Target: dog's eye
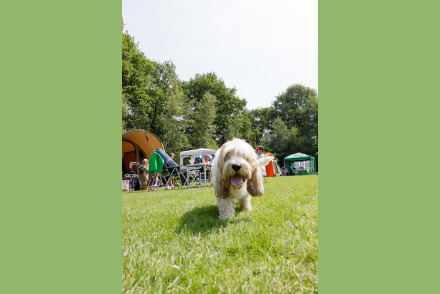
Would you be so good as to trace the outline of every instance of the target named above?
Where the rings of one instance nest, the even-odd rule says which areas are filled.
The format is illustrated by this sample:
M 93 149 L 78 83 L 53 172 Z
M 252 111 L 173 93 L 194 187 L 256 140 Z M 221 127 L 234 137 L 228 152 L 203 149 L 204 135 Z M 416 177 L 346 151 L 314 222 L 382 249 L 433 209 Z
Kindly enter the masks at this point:
M 229 160 L 231 158 L 232 154 L 231 152 L 227 152 L 224 159 L 225 159 L 225 161 Z

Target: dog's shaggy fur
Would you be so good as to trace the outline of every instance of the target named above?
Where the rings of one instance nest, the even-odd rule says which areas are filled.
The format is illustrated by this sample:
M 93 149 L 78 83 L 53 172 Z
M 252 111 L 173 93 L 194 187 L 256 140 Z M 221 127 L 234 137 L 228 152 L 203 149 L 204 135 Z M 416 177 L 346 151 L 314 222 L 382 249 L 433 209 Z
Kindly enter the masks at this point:
M 260 168 L 268 164 L 274 157 L 261 157 L 258 161 L 253 147 L 243 140 L 234 138 L 233 140 L 225 143 L 221 148 L 216 151 L 212 169 L 212 182 L 213 182 L 219 210 L 219 219 L 224 220 L 229 219 L 235 215 L 235 198 L 239 201 L 240 209 L 252 210 L 251 200 L 251 196 L 261 196 L 264 192 L 262 173 Z

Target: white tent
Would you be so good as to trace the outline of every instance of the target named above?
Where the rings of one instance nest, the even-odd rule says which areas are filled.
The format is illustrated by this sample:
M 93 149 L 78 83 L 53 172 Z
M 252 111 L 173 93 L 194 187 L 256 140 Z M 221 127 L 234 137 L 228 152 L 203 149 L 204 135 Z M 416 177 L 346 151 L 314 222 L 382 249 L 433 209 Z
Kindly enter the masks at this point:
M 184 165 L 184 159 L 189 158 L 190 162 L 193 163 L 196 157 L 202 157 L 208 154 L 209 155 L 213 156 L 215 154 L 216 150 L 208 149 L 200 148 L 202 149 L 190 150 L 186 151 L 182 151 L 180 154 L 180 165 Z

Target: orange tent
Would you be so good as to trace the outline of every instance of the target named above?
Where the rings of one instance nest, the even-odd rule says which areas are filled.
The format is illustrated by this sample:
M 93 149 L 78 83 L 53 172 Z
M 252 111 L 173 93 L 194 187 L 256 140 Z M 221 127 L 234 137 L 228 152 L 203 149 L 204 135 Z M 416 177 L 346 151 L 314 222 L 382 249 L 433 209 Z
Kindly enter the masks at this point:
M 141 129 L 135 129 L 127 131 L 122 134 L 122 154 L 123 172 L 129 171 L 129 162 L 137 162 L 141 163 L 144 158 L 150 159 L 150 155 L 158 148 L 165 149 L 162 143 L 158 137 L 152 133 Z M 137 169 L 134 165 L 133 170 L 137 173 Z

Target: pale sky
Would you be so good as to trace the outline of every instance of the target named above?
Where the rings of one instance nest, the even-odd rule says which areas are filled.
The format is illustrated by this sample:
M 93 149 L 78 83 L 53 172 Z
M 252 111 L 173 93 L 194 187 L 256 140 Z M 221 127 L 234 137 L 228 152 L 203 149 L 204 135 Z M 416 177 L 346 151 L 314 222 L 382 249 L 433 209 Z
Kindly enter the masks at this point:
M 181 80 L 187 81 L 198 73 L 202 74 L 211 72 L 215 72 L 219 78 L 223 79 L 228 88 L 236 87 L 238 96 L 247 100 L 247 109 L 270 106 L 277 96 L 293 84 L 300 84 L 318 90 L 318 0 L 225 0 L 221 1 L 197 0 L 122 0 L 122 14 L 125 25 L 124 30 L 134 37 L 140 48 L 147 58 L 160 62 L 171 60 L 176 67 L 176 72 Z

